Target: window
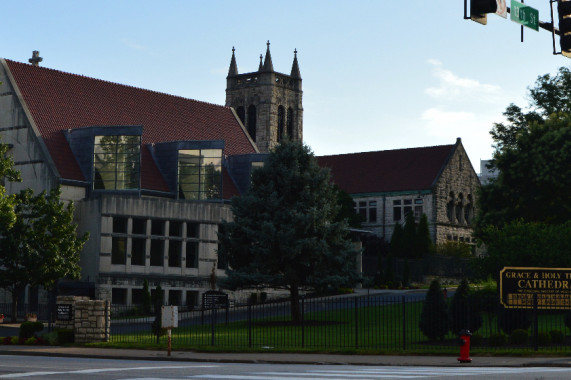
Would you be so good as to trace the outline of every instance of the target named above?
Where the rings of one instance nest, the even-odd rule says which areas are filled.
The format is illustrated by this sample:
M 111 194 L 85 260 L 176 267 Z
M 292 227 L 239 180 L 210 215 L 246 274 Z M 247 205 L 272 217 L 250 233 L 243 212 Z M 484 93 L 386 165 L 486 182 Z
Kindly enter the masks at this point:
M 284 138 L 285 126 L 285 109 L 283 106 L 279 106 L 278 109 L 278 135 L 277 137 L 279 143 Z
M 411 212 L 412 212 L 412 200 L 410 199 L 404 199 L 403 202 L 404 205 L 403 210 L 404 217 L 406 218 L 407 214 Z
M 197 268 L 198 266 L 198 242 L 188 241 L 190 242 L 186 242 L 186 267 L 189 268 Z
M 402 201 L 400 200 L 394 200 L 393 203 L 393 221 L 400 221 L 402 218 L 402 214 L 401 205 Z
M 146 238 L 132 238 L 131 260 L 131 264 L 134 265 L 145 266 L 145 258 Z
M 181 306 L 181 301 L 182 291 L 178 290 L 169 290 L 168 305 L 175 306 Z
M 377 202 L 375 201 L 369 201 L 368 216 L 368 222 L 372 223 L 376 223 L 377 221 Z
M 93 157 L 94 173 L 93 183 L 94 189 L 109 190 L 121 190 L 138 189 L 140 180 L 140 147 L 141 141 L 140 136 L 95 136 Z
M 179 150 L 178 171 L 178 177 L 179 199 L 197 200 L 220 199 L 222 195 L 222 149 L 197 149 L 195 150 Z
M 174 236 L 179 237 L 181 236 L 182 228 L 182 223 L 178 221 L 170 221 L 169 226 L 169 236 Z
M 366 221 L 367 219 L 367 202 L 365 201 L 360 201 L 359 200 L 357 209 L 356 211 L 360 216 L 363 221 Z
M 119 288 L 112 288 L 112 304 L 121 305 L 125 305 L 127 302 L 127 289 Z
M 199 238 L 199 228 L 200 224 L 198 223 L 192 222 L 188 222 L 186 223 L 187 233 L 187 238 Z
M 287 134 L 290 140 L 292 140 L 294 139 L 294 135 L 293 116 L 293 110 L 292 108 L 288 108 L 287 113 Z
M 169 240 L 168 259 L 168 266 L 171 267 L 181 267 L 181 242 L 177 240 Z
M 146 228 L 147 220 L 143 218 L 133 218 L 132 221 L 132 234 L 135 234 L 146 235 Z
M 160 236 L 164 236 L 164 226 L 165 220 L 154 219 L 152 220 L 151 221 L 151 235 Z
M 248 121 L 247 129 L 250 136 L 255 143 L 256 141 L 256 127 L 257 115 L 256 108 L 253 104 L 248 107 L 248 114 L 247 123 Z
M 113 233 L 121 233 L 126 234 L 127 232 L 127 226 L 128 218 L 124 217 L 113 217 Z
M 243 125 L 245 125 L 245 109 L 243 106 L 239 106 L 236 110 L 238 116 Z
M 122 265 L 126 264 L 126 245 L 127 239 L 123 237 L 112 237 L 112 254 L 111 263 L 114 264 Z
M 197 306 L 198 306 L 199 293 L 196 291 L 186 291 L 186 304 L 188 307 L 189 308 L 193 308 Z
M 137 289 L 133 288 L 132 291 L 131 303 L 134 305 L 141 305 L 143 304 L 144 294 L 143 289 Z
M 414 201 L 414 216 L 417 221 L 422 217 L 423 213 L 423 204 L 424 200 L 421 198 L 416 198 Z
M 150 255 L 150 265 L 153 266 L 163 266 L 164 254 L 164 240 L 153 239 L 151 240 Z

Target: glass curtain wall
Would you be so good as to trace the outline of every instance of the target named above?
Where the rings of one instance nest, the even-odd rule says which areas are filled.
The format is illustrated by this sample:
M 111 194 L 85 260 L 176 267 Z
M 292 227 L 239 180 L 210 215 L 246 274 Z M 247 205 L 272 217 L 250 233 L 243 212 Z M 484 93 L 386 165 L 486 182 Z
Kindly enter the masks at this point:
M 140 181 L 140 150 L 141 140 L 140 136 L 95 136 L 93 164 L 94 164 L 94 176 L 93 181 L 94 189 L 109 190 L 125 190 L 138 189 Z
M 178 179 L 179 199 L 196 200 L 222 199 L 222 149 L 195 149 L 193 150 L 179 150 L 178 167 Z

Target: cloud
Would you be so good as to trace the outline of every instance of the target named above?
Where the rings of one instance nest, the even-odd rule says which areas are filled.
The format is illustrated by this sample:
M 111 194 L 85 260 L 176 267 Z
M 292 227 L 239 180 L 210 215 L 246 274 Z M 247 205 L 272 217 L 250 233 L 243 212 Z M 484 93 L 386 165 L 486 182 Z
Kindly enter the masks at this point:
M 127 38 L 122 38 L 121 41 L 123 44 L 133 50 L 142 51 L 148 51 L 148 49 L 147 47 L 132 40 Z
M 439 100 L 456 101 L 468 99 L 486 103 L 494 103 L 500 100 L 502 91 L 500 86 L 489 84 L 485 84 L 473 79 L 467 78 L 463 78 L 455 74 L 451 71 L 443 68 L 441 61 L 434 59 L 430 59 L 426 62 L 433 66 L 432 75 L 439 80 L 438 86 L 426 88 L 425 93 L 431 97 Z

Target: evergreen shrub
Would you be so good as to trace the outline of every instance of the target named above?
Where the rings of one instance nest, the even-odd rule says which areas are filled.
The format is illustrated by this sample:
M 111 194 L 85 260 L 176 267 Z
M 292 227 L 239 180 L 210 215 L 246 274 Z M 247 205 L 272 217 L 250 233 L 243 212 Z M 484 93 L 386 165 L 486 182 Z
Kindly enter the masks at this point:
M 527 330 L 519 329 L 515 329 L 517 330 L 512 331 L 510 335 L 509 336 L 509 343 L 513 345 L 524 345 L 528 343 L 529 337 Z
M 439 281 L 436 279 L 432 281 L 424 302 L 420 318 L 419 327 L 423 334 L 431 340 L 439 339 L 442 340 L 450 328 L 448 310 Z

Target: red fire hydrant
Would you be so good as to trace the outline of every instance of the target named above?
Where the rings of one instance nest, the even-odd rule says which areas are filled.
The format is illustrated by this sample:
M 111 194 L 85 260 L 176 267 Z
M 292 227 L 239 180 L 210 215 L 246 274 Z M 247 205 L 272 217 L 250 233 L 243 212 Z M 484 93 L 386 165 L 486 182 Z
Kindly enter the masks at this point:
M 460 346 L 461 344 L 460 352 L 460 356 L 457 360 L 461 363 L 471 363 L 472 359 L 469 357 L 470 353 L 470 340 L 471 335 L 472 335 L 470 331 L 466 329 L 460 331 Z

